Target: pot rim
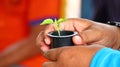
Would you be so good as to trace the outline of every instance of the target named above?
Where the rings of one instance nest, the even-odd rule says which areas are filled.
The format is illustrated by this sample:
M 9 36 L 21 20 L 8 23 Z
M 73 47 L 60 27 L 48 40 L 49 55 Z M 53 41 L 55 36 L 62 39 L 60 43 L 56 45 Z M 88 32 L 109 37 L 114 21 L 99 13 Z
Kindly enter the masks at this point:
M 53 30 L 51 33 L 50 31 L 47 35 L 51 37 L 57 37 L 55 38 L 60 37 L 61 38 L 74 36 L 78 34 L 78 32 L 74 31 L 69 31 L 74 33 L 70 35 L 60 36 L 52 35 L 50 34 L 54 32 Z

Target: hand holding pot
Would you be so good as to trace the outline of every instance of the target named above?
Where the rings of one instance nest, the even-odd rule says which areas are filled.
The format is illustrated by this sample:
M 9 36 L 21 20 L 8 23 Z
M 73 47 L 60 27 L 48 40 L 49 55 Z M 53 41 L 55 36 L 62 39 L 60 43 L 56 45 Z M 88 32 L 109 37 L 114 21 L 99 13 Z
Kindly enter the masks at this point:
M 97 52 L 102 48 L 103 48 L 103 46 L 97 45 L 91 45 L 87 46 L 75 46 L 71 47 L 69 46 L 60 48 L 52 49 L 51 49 L 44 53 L 44 56 L 51 61 L 47 62 L 46 61 L 43 65 L 43 67 L 90 67 L 90 63 L 91 63 L 93 57 L 96 53 Z
M 118 27 L 108 25 L 99 23 L 85 19 L 68 19 L 68 20 L 60 24 L 61 29 L 64 30 L 76 31 L 78 32 L 78 36 L 74 36 L 73 39 L 74 44 L 76 45 L 91 44 L 95 43 L 96 44 L 100 44 L 105 46 L 110 47 L 117 49 L 119 48 L 120 36 L 119 32 L 120 34 L 120 32 Z M 42 30 L 44 31 L 40 33 L 37 39 L 37 43 L 39 47 L 40 47 L 42 51 L 45 51 L 49 49 L 49 44 L 51 43 L 50 38 L 46 35 L 50 32 L 55 30 L 55 25 L 53 24 L 49 25 L 48 25 L 45 30 Z

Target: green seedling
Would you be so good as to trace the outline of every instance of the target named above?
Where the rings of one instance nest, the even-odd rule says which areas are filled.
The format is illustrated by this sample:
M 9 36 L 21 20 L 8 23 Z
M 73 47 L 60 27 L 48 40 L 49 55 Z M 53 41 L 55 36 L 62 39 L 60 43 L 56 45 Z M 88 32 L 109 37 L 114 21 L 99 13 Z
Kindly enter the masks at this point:
M 59 37 L 60 35 L 60 23 L 65 21 L 66 20 L 61 18 L 57 20 L 55 19 L 56 20 L 49 19 L 45 19 L 40 25 L 52 24 L 55 23 L 56 29 L 58 33 Z

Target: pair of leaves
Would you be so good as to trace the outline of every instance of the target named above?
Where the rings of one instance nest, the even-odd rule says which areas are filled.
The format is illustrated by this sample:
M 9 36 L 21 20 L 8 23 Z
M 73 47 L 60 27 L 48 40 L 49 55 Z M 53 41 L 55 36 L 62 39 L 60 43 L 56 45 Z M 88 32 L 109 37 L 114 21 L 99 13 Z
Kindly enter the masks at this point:
M 45 19 L 40 25 L 52 24 L 55 23 L 57 31 L 58 31 L 58 35 L 60 36 L 60 23 L 65 21 L 65 20 L 61 18 L 57 20 L 55 18 L 54 22 L 52 19 Z
M 60 23 L 65 21 L 65 20 L 61 18 L 57 20 L 55 18 L 54 22 L 52 19 L 45 19 L 40 25 L 52 24 L 55 23 L 59 25 Z

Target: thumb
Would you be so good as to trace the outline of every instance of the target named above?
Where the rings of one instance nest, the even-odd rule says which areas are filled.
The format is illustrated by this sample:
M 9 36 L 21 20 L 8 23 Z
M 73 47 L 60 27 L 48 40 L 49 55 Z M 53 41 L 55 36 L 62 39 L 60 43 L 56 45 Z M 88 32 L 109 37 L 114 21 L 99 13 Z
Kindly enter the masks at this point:
M 58 57 L 61 51 L 59 48 L 53 48 L 55 49 L 51 49 L 45 52 L 44 51 L 44 56 L 48 59 L 52 61 L 56 61 L 57 59 L 57 55 Z
M 83 39 L 79 36 L 77 35 L 72 38 L 74 44 L 76 45 L 80 45 L 84 43 L 82 40 Z
M 81 32 L 79 32 L 79 37 L 78 35 L 73 37 L 74 38 L 72 38 L 75 45 L 81 45 L 89 43 L 93 43 L 101 40 L 102 34 L 99 30 L 93 29 L 88 29 L 86 30 L 85 30 Z
M 89 43 L 93 43 L 99 41 L 100 41 L 101 37 L 102 37 L 102 33 L 98 30 L 92 29 L 87 29 L 89 30 L 85 30 L 81 32 L 80 31 L 80 36 L 82 39 L 81 38 L 82 42 L 80 42 L 84 44 Z

